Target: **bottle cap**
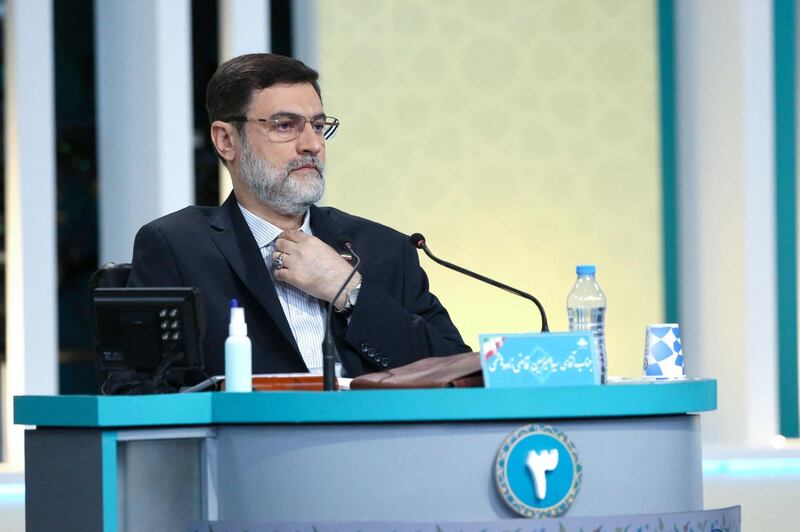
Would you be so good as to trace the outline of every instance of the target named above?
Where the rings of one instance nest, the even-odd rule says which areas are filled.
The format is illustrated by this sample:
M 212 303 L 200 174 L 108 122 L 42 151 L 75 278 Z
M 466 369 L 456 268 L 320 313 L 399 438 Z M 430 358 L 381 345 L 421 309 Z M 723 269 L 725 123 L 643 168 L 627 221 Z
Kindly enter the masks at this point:
M 576 268 L 576 275 L 593 275 L 596 273 L 596 269 L 595 265 L 577 265 Z
M 233 299 L 231 302 L 231 311 L 229 327 L 229 336 L 247 336 L 247 325 L 245 319 L 244 308 L 238 306 L 237 300 Z

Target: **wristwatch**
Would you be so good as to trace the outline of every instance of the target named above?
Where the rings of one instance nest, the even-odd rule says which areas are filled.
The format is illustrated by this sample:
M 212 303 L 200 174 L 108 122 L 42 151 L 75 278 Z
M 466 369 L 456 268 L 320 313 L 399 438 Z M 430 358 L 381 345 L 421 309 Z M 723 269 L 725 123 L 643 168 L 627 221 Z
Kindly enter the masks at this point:
M 346 295 L 345 305 L 339 310 L 336 312 L 345 317 L 349 317 L 352 313 L 354 309 L 360 290 L 363 281 L 359 281 L 357 285 L 347 290 Z

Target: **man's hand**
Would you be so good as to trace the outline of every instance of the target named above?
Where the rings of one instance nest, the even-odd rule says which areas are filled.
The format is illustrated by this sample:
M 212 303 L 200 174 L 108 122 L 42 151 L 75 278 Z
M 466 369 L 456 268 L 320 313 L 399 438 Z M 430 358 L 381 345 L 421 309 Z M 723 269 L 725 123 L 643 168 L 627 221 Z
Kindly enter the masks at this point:
M 352 266 L 334 250 L 316 237 L 297 230 L 289 230 L 281 233 L 277 238 L 272 260 L 281 257 L 282 267 L 273 271 L 276 280 L 290 284 L 311 295 L 324 301 L 331 301 L 352 270 Z M 343 308 L 346 302 L 345 290 L 334 304 L 337 309 Z M 355 287 L 360 281 L 360 274 L 356 273 L 347 288 Z

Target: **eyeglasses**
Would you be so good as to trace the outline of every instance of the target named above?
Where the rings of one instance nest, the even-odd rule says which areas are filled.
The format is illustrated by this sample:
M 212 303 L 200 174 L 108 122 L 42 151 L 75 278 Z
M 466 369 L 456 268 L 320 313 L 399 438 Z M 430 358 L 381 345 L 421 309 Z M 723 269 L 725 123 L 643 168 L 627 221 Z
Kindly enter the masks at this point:
M 268 127 L 267 134 L 269 139 L 274 142 L 287 142 L 297 139 L 302 133 L 308 122 L 317 136 L 327 140 L 333 137 L 340 124 L 339 119 L 322 114 L 309 118 L 291 113 L 282 113 L 269 118 L 249 118 L 242 116 L 236 116 L 223 119 L 224 122 L 254 122 L 263 124 Z

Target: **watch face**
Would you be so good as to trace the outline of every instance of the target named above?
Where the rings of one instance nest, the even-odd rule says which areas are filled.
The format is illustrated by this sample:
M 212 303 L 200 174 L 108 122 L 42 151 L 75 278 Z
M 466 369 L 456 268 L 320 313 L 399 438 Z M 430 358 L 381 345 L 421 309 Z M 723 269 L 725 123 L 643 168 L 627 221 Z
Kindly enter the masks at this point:
M 360 289 L 360 285 L 353 288 L 348 292 L 347 297 L 347 306 L 354 306 L 356 303 Z

